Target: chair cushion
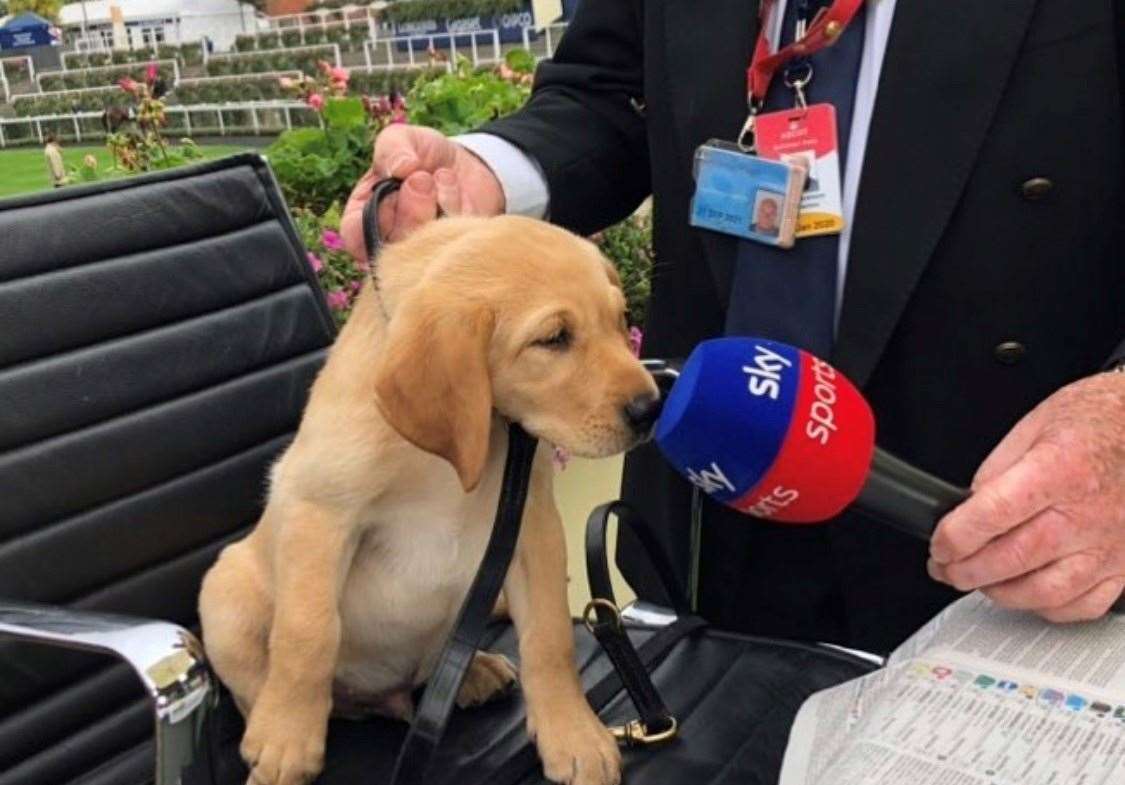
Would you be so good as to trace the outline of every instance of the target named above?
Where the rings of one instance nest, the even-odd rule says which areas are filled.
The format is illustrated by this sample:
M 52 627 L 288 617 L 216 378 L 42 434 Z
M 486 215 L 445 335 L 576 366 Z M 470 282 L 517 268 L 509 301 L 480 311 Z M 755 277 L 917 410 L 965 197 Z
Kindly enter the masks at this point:
M 0 201 L 0 570 L 0 596 L 165 619 L 193 628 L 199 580 L 223 544 L 240 535 L 259 515 L 267 467 L 290 440 L 336 329 L 274 180 L 261 156 L 245 155 L 136 178 Z M 9 642 L 0 644 L 0 785 L 59 782 L 76 778 L 119 783 L 145 782 L 151 775 L 151 715 L 132 672 L 101 657 Z

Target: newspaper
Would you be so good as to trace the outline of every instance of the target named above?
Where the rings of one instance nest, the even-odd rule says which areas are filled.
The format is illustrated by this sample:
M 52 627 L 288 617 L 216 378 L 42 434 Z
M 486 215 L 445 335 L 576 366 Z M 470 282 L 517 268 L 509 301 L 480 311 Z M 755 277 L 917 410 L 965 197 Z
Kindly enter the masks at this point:
M 800 709 L 790 734 L 779 785 L 1125 785 L 1125 617 L 1112 614 L 1096 622 L 1054 626 L 1031 614 L 1000 609 L 978 592 L 961 599 L 932 620 L 895 651 L 882 670 L 812 695 Z

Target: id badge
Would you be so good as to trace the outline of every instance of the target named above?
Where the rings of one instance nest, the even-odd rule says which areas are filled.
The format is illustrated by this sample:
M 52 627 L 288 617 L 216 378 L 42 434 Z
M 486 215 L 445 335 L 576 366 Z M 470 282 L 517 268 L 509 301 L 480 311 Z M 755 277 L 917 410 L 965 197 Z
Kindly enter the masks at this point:
M 694 161 L 695 191 L 691 201 L 690 222 L 692 226 L 708 229 L 783 248 L 793 247 L 800 203 L 807 172 L 800 162 L 772 160 L 744 152 L 737 144 L 713 139 L 697 148 Z
M 803 165 L 808 169 L 808 175 L 799 213 L 795 235 L 799 238 L 838 233 L 844 228 L 842 206 L 836 110 L 831 104 L 823 103 L 802 108 L 759 115 L 756 119 L 755 134 L 757 149 L 763 158 Z

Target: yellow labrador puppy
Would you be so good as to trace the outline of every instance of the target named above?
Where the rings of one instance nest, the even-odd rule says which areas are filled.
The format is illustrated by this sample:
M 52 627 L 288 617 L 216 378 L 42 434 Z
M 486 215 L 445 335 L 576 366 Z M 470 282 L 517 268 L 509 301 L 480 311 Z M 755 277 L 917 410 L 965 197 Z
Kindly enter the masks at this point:
M 264 516 L 248 537 L 226 548 L 204 581 L 200 604 L 205 643 L 212 663 L 248 720 L 241 748 L 254 783 L 292 785 L 309 781 L 322 769 L 328 714 L 372 711 L 406 719 L 412 715 L 411 691 L 428 678 L 480 561 L 494 518 L 506 450 L 506 420 L 518 421 L 534 436 L 582 456 L 605 456 L 628 449 L 647 435 L 656 414 L 658 389 L 627 347 L 624 300 L 615 272 L 591 243 L 545 223 L 517 217 L 442 219 L 382 251 L 378 290 L 368 283 L 315 384 L 296 438 L 275 466 Z M 564 531 L 553 498 L 549 446 L 539 447 L 523 527 L 503 592 L 518 633 L 521 681 L 528 708 L 528 726 L 550 780 L 578 785 L 611 785 L 620 779 L 620 756 L 613 740 L 584 699 L 576 672 L 567 599 Z M 478 652 L 459 696 L 461 706 L 479 703 L 508 688 L 516 675 L 506 658 Z

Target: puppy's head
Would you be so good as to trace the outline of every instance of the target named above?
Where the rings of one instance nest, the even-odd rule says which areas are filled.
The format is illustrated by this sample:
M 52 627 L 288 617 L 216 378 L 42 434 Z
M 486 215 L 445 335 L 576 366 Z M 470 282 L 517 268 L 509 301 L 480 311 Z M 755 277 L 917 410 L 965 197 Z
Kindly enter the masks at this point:
M 377 405 L 388 422 L 410 442 L 451 462 L 467 491 L 476 487 L 486 463 L 492 409 L 521 424 L 531 433 L 580 456 L 599 457 L 625 450 L 647 437 L 657 413 L 658 392 L 653 380 L 629 351 L 624 300 L 615 271 L 592 243 L 545 223 L 513 216 L 487 219 L 442 219 L 384 251 L 380 264 L 381 293 L 390 321 L 375 373 Z

